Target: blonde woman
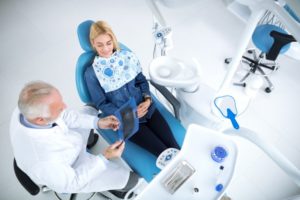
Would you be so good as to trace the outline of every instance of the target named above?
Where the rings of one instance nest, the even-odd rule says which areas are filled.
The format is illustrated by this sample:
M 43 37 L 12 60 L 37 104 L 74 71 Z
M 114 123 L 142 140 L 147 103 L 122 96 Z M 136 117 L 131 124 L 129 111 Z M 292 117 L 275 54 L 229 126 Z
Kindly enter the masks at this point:
M 94 59 L 92 66 L 88 67 L 85 73 L 85 79 L 92 101 L 98 109 L 107 115 L 114 114 L 116 110 L 129 100 L 130 97 L 134 97 L 137 104 L 137 113 L 139 120 L 139 131 L 134 135 L 129 140 L 137 144 L 157 156 L 167 148 L 179 148 L 167 123 L 155 106 L 155 104 L 152 100 L 148 83 L 142 72 L 142 69 L 139 61 L 135 54 L 129 51 L 124 50 L 120 50 L 116 37 L 111 28 L 105 21 L 99 21 L 92 24 L 90 31 L 90 41 L 97 54 Z

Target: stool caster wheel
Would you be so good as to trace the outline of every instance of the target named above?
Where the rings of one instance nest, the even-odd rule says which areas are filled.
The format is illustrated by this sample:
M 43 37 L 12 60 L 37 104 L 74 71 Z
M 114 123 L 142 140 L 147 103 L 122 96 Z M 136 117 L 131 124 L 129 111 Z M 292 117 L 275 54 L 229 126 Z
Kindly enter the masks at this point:
M 268 86 L 266 89 L 265 87 L 265 92 L 268 93 L 270 93 L 272 91 Z
M 229 64 L 231 62 L 232 58 L 227 58 L 223 61 L 227 64 Z

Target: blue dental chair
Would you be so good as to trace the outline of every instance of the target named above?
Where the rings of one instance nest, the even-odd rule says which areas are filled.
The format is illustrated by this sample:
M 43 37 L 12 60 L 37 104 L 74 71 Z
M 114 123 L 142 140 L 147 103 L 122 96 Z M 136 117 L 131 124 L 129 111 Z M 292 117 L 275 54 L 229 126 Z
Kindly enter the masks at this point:
M 95 22 L 88 20 L 79 24 L 77 31 L 79 41 L 81 46 L 84 51 L 78 59 L 76 67 L 76 84 L 77 90 L 81 100 L 88 105 L 91 104 L 91 100 L 86 84 L 84 80 L 84 73 L 87 67 L 91 66 L 96 53 L 93 49 L 90 43 L 89 38 L 90 27 Z M 135 144 L 127 140 L 125 149 L 122 155 L 122 157 L 132 169 L 142 177 L 148 182 L 152 180 L 155 175 L 159 173 L 160 169 L 156 167 L 156 157 L 152 154 L 146 150 Z M 156 104 L 157 108 L 166 120 L 167 121 L 178 144 L 182 146 L 186 130 L 174 116 L 152 95 L 153 100 Z M 110 144 L 118 140 L 117 134 L 111 130 L 98 130 L 102 137 Z M 130 49 L 123 44 L 119 43 L 121 49 L 130 51 Z M 174 112 L 178 114 L 178 109 Z

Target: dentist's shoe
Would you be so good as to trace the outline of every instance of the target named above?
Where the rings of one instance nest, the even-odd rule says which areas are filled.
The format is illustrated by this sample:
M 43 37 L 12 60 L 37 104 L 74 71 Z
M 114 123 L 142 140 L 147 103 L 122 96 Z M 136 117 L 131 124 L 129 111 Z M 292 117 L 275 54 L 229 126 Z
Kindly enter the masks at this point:
M 95 133 L 94 134 L 94 129 L 92 129 L 91 128 L 89 137 L 88 141 L 87 148 L 90 149 L 94 146 L 95 146 L 99 138 L 99 135 Z

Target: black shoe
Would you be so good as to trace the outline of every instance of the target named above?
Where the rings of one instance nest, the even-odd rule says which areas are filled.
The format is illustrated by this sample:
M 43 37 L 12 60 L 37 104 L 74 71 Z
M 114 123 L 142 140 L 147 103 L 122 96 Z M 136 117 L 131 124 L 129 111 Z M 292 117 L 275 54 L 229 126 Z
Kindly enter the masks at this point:
M 115 190 L 110 190 L 109 192 L 113 194 L 115 196 L 121 199 L 125 199 L 124 198 L 126 194 L 126 192 L 123 192 Z
M 88 141 L 90 142 L 87 144 L 87 148 L 90 149 L 96 144 L 99 138 L 99 135 L 93 132 L 95 131 L 92 129 L 91 129 Z
M 111 190 L 107 192 L 105 196 L 108 196 L 110 198 L 116 199 L 116 197 L 119 199 L 124 199 L 127 193 L 128 192 L 124 192 L 116 190 Z M 128 199 L 132 198 L 134 194 L 132 191 L 130 195 L 129 193 Z M 109 193 L 111 194 L 108 194 Z

